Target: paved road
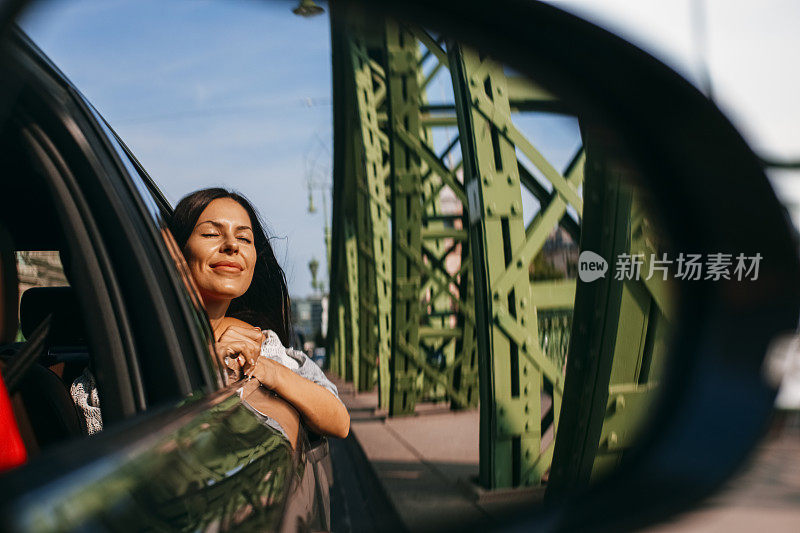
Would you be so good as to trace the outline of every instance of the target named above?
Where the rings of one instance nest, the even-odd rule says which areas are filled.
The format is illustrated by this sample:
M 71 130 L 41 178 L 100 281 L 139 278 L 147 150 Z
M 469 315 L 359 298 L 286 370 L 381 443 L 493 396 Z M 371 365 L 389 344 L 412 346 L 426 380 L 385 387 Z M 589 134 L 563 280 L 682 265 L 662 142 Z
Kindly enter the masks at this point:
M 352 434 L 346 440 L 330 439 L 331 458 L 334 468 L 334 482 L 331 495 L 331 526 L 334 533 L 385 531 L 405 531 L 401 521 L 363 452 Z
M 334 491 L 332 497 L 333 530 L 337 532 L 397 531 L 403 528 L 413 531 L 438 531 L 459 524 L 482 528 L 517 507 L 536 505 L 542 490 L 514 491 L 503 494 L 482 492 L 473 482 L 478 470 L 478 411 L 453 412 L 434 405 L 420 405 L 416 416 L 389 419 L 375 409 L 377 395 L 368 393 L 355 395 L 350 384 L 338 384 L 342 398 L 351 412 L 351 435 L 344 441 L 333 439 L 331 449 L 334 467 Z M 648 533 L 741 533 L 800 533 L 800 414 L 792 420 L 780 420 L 749 462 L 721 491 L 701 504 L 697 509 L 647 529 Z

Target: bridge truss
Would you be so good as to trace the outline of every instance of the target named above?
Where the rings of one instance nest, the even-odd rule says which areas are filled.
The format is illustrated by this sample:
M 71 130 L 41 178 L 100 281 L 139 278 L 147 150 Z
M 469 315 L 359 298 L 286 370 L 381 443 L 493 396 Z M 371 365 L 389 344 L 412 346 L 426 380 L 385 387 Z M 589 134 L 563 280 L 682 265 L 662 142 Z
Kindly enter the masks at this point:
M 514 123 L 514 114 L 534 112 L 571 113 L 558 99 L 489 58 L 418 28 L 343 13 L 331 2 L 334 108 L 333 219 L 328 340 L 330 369 L 355 385 L 358 392 L 378 388 L 379 407 L 392 416 L 413 414 L 418 401 L 447 401 L 455 409 L 480 408 L 480 483 L 488 489 L 539 485 L 551 466 L 562 407 L 568 351 L 585 348 L 585 339 L 596 329 L 591 321 L 577 333 L 582 338 L 570 343 L 576 288 L 574 274 L 542 280 L 532 269 L 550 237 L 558 233 L 588 249 L 600 250 L 608 234 L 581 235 L 584 216 L 583 186 L 587 152 L 581 144 L 563 170 L 556 169 Z M 649 380 L 651 360 L 658 360 L 664 335 L 665 288 L 630 282 L 579 299 L 586 312 L 603 298 L 612 298 L 604 351 L 579 355 L 595 373 L 573 371 L 584 387 L 592 386 L 593 417 L 601 422 L 588 428 L 571 418 L 566 431 L 592 449 L 590 468 L 606 449 L 605 463 L 613 463 L 631 439 L 626 427 L 639 419 L 652 385 Z M 615 251 L 652 246 L 641 211 L 632 218 L 631 195 L 595 171 L 598 190 L 605 191 L 591 208 L 601 213 L 626 194 L 627 202 L 609 222 L 619 236 Z M 427 97 L 434 80 L 448 74 L 452 99 L 435 105 Z M 622 317 L 639 327 L 639 340 L 618 348 L 616 325 Z M 527 225 L 523 212 L 523 192 L 540 206 Z M 565 456 L 587 452 L 583 448 L 564 451 Z M 616 398 L 612 411 L 607 410 L 608 398 Z M 607 374 L 614 361 L 615 378 Z

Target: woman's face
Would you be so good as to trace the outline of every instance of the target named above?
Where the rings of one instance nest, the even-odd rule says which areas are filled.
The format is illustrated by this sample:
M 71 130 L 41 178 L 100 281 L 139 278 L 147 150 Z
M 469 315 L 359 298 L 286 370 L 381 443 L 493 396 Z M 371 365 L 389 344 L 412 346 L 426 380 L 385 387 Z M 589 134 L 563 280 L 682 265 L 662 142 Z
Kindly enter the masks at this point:
M 251 283 L 257 255 L 251 221 L 247 211 L 235 200 L 228 198 L 222 198 L 211 201 L 201 214 L 186 244 L 184 251 L 190 271 L 206 304 L 211 301 L 230 300 L 240 296 L 246 292 Z

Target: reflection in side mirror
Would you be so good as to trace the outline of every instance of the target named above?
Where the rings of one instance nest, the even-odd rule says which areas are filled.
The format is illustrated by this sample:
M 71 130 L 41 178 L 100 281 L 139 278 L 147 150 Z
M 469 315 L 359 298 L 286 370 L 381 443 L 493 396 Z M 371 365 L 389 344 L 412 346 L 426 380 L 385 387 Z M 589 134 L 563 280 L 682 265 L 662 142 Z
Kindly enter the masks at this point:
M 645 424 L 655 400 L 670 334 L 675 264 L 670 258 L 668 240 L 648 208 L 646 192 L 635 189 L 636 170 L 607 128 L 582 118 L 578 104 L 565 101 L 482 54 L 420 28 L 389 21 L 379 24 L 331 7 L 336 81 L 334 204 L 329 341 L 332 371 L 353 384 L 357 392 L 377 391 L 375 408 L 392 418 L 412 415 L 439 401 L 458 411 L 479 410 L 476 477 L 460 480 L 480 492 L 520 488 L 534 501 L 547 492 L 574 492 L 614 470 Z
M 333 504 L 339 518 L 349 511 L 416 529 L 483 527 L 486 517 L 505 519 L 516 509 L 539 510 L 537 527 L 614 529 L 693 503 L 719 483 L 750 447 L 771 407 L 771 390 L 759 381 L 758 355 L 777 331 L 796 327 L 798 260 L 759 161 L 712 103 L 648 55 L 546 3 L 503 1 L 492 5 L 436 2 L 364 2 L 420 17 L 414 24 L 359 13 L 337 0 L 324 6 L 332 14 L 334 147 L 333 235 L 324 223 L 326 263 L 315 223 L 303 227 L 290 184 L 306 183 L 309 214 L 322 191 L 321 218 L 328 219 L 329 166 L 309 150 L 303 176 L 292 151 L 311 133 L 326 153 L 328 129 L 315 120 L 300 120 L 290 101 L 329 120 L 328 99 L 303 95 L 325 93 L 329 57 L 324 18 L 312 0 L 275 7 L 276 18 L 258 16 L 266 3 L 233 3 L 243 24 L 230 24 L 229 2 L 174 10 L 179 24 L 165 23 L 161 5 L 145 44 L 137 31 L 115 31 L 108 13 L 72 15 L 74 53 L 99 66 L 115 63 L 126 72 L 94 79 L 113 80 L 114 90 L 85 87 L 87 93 L 115 95 L 128 111 L 108 114 L 137 124 L 132 137 L 178 165 L 153 165 L 175 181 L 172 198 L 221 178 L 236 188 L 250 182 L 280 236 L 290 227 L 296 237 L 288 248 L 306 256 L 315 294 L 304 303 L 295 298 L 295 326 L 341 379 L 339 391 L 353 413 L 353 439 L 329 441 L 337 472 L 334 477 L 324 463 L 326 447 L 303 441 L 290 454 L 288 445 L 228 390 L 177 404 L 178 411 L 130 421 L 150 445 L 109 433 L 70 456 L 67 468 L 81 468 L 81 457 L 108 464 L 106 453 L 129 482 L 120 485 L 123 501 L 155 502 L 153 513 L 122 506 L 103 489 L 112 486 L 76 472 L 32 465 L 46 476 L 16 472 L 9 511 L 47 491 L 50 505 L 73 511 L 77 489 L 101 496 L 83 510 L 125 524 L 129 515 L 174 524 L 248 525 L 249 528 L 293 527 L 295 519 L 314 510 L 325 516 L 327 485 L 354 504 Z M 28 82 L 14 83 L 17 62 L 35 90 L 23 90 L 19 102 L 49 129 L 65 116 L 80 119 L 53 140 L 63 151 L 77 185 L 67 187 L 108 239 L 85 239 L 107 248 L 120 268 L 91 278 L 120 284 L 129 300 L 92 284 L 110 347 L 130 336 L 127 346 L 100 351 L 101 369 L 123 387 L 105 387 L 125 416 L 174 395 L 173 383 L 186 395 L 204 381 L 209 392 L 223 385 L 214 372 L 213 333 L 180 251 L 168 231 L 148 240 L 146 233 L 115 228 L 163 228 L 171 207 L 93 106 L 22 35 L 12 50 L 5 101 Z M 134 55 L 144 59 L 140 76 L 113 46 L 133 43 Z M 107 163 L 102 174 L 78 162 L 80 152 Z M 137 9 L 108 8 L 122 14 L 118 27 L 130 30 Z M 152 88 L 179 87 L 171 98 L 140 98 Z M 303 528 L 343 530 L 327 521 L 299 520 Z M 95 261 L 88 244 L 72 257 Z M 179 428 L 164 421 L 173 413 L 189 424 Z M 142 461 L 128 450 L 155 450 Z M 155 135 L 145 122 L 170 126 Z M 10 194 L 11 203 L 41 194 Z M 758 278 L 762 252 L 766 257 L 763 283 Z M 227 69 L 244 65 L 252 78 Z M 103 40 L 103 46 L 86 46 L 84 38 Z M 71 134 L 85 135 L 74 151 Z M 64 72 L 90 71 L 63 64 Z M 123 287 L 157 287 L 148 293 Z

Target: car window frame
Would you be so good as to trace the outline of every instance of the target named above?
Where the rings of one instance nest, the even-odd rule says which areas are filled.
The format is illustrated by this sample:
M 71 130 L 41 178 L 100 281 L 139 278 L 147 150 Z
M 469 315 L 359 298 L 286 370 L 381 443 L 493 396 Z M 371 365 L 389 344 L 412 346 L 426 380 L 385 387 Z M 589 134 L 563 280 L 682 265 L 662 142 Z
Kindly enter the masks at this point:
M 86 158 L 91 171 L 76 177 L 76 190 L 82 191 L 85 201 L 94 206 L 95 212 L 88 205 L 82 216 L 86 218 L 105 218 L 98 224 L 99 242 L 104 242 L 108 256 L 118 260 L 107 262 L 106 268 L 112 270 L 118 284 L 137 285 L 150 295 L 147 312 L 161 319 L 145 318 L 162 330 L 156 332 L 164 341 L 159 344 L 143 336 L 140 330 L 135 340 L 149 342 L 159 350 L 145 350 L 140 346 L 133 348 L 134 333 L 128 334 L 128 360 L 151 366 L 157 363 L 141 359 L 167 355 L 169 371 L 156 379 L 151 374 L 143 379 L 133 368 L 133 388 L 144 386 L 150 378 L 160 382 L 172 381 L 175 386 L 153 394 L 155 398 L 184 397 L 200 392 L 207 393 L 219 388 L 212 374 L 200 370 L 203 352 L 208 353 L 211 346 L 202 343 L 202 328 L 186 319 L 177 288 L 180 284 L 174 263 L 159 232 L 150 216 L 146 216 L 146 207 L 117 153 L 75 88 L 66 78 L 21 31 L 15 31 L 12 40 L 20 70 L 24 71 L 28 82 L 39 88 L 45 99 L 56 97 L 58 108 L 50 112 L 60 120 L 81 149 L 77 156 Z M 136 327 L 131 320 L 137 313 L 129 293 L 127 298 L 120 298 L 120 305 L 124 307 L 125 322 L 132 330 Z M 109 220 L 128 235 L 110 237 Z M 152 401 L 138 401 L 136 411 L 141 412 L 151 407 Z M 134 276 L 126 275 L 122 269 L 134 269 Z M 127 258 L 123 264 L 120 257 Z
M 182 257 L 176 257 L 169 249 L 162 232 L 169 232 L 167 218 L 172 216 L 173 209 L 158 187 L 130 150 L 104 118 L 80 91 L 71 85 L 71 90 L 98 130 L 97 134 L 106 141 L 110 150 L 117 158 L 124 181 L 129 182 L 131 195 L 150 230 L 153 243 L 160 256 L 170 285 L 177 296 L 180 312 L 185 322 L 200 327 L 188 328 L 194 350 L 182 351 L 186 364 L 197 365 L 201 372 L 207 392 L 218 390 L 224 386 L 222 370 L 213 354 L 214 335 L 206 311 L 200 304 L 201 300 L 196 288 L 184 280 L 180 272 L 185 263 Z M 150 200 L 155 205 L 148 207 Z M 153 212 L 153 208 L 157 209 L 158 213 Z

